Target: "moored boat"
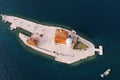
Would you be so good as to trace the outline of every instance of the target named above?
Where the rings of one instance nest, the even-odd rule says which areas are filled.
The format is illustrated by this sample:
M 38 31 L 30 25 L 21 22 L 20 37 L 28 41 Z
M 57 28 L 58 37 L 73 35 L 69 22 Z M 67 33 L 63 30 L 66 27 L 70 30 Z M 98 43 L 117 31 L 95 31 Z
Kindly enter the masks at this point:
M 99 75 L 102 77 L 102 78 L 108 75 L 109 75 L 109 74 L 111 70 L 112 69 L 108 69 L 103 73 Z

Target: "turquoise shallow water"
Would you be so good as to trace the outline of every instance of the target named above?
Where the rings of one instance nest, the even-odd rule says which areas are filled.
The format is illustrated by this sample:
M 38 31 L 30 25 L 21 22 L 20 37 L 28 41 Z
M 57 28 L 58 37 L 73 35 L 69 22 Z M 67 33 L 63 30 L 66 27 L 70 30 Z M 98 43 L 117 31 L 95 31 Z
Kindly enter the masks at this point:
M 120 34 L 119 30 L 120 22 L 120 10 L 119 12 L 120 7 L 119 5 L 120 1 L 118 0 L 96 0 L 65 0 L 67 1 L 61 0 L 10 0 L 0 0 L 0 13 L 4 14 L 15 15 L 28 18 L 33 20 L 47 23 L 52 24 L 67 25 L 71 29 L 72 29 L 76 30 L 79 34 L 83 34 L 84 35 L 92 41 L 97 47 L 99 44 L 103 45 L 104 49 L 104 55 L 102 56 L 96 56 L 96 58 L 92 60 L 83 62 L 80 64 L 76 66 L 70 66 L 56 62 L 50 59 L 34 54 L 23 46 L 16 37 L 17 37 L 17 35 L 8 29 L 9 25 L 2 22 L 0 16 L 0 80 L 74 80 L 92 80 L 90 79 L 97 80 L 115 80 L 115 79 L 119 80 L 120 64 L 119 60 L 120 52 L 120 48 L 119 43 L 120 39 L 119 34 Z M 104 72 L 107 68 L 111 68 L 111 72 L 109 76 L 102 78 L 100 77 L 100 73 Z

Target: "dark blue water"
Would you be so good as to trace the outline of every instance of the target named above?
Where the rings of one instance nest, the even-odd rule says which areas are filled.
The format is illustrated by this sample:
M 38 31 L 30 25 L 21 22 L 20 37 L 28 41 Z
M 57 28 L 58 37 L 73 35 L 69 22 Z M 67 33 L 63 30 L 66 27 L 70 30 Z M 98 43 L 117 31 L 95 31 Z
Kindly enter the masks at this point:
M 9 24 L 4 24 L 1 20 L 1 16 L 0 19 L 0 80 L 119 80 L 120 78 L 119 74 L 120 70 L 120 64 L 119 60 L 120 54 L 120 42 L 119 44 L 120 38 L 120 27 L 120 1 L 118 0 L 0 0 L 0 13 L 3 14 L 14 15 L 28 18 L 34 20 L 51 24 L 66 25 L 71 27 L 69 28 L 76 30 L 79 34 L 83 34 L 84 35 L 88 38 L 93 41 L 96 46 L 101 45 L 103 45 L 104 49 L 104 55 L 102 56 L 97 56 L 95 59 L 90 61 L 86 61 L 76 66 L 71 66 L 59 63 L 45 57 L 37 55 L 25 48 L 23 46 L 16 37 L 18 36 L 8 29 Z M 100 73 L 104 72 L 107 68 L 111 68 L 111 74 L 106 77 L 102 78 L 100 77 Z

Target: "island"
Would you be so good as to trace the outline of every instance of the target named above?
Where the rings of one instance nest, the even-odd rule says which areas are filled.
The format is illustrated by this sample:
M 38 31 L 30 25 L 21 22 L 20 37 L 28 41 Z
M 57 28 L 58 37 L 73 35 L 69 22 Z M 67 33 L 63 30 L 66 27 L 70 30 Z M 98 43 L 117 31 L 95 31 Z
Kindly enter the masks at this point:
M 31 33 L 31 35 L 30 36 L 26 35 L 23 33 L 19 32 L 19 35 L 18 35 L 21 41 L 27 46 L 33 49 L 43 53 L 44 54 L 51 56 L 53 56 L 55 61 L 62 62 L 62 63 L 71 64 L 87 58 L 95 55 L 96 53 L 96 51 L 99 55 L 103 55 L 103 49 L 101 45 L 100 44 L 99 48 L 95 48 L 94 44 L 82 37 L 77 34 L 75 30 L 70 30 L 63 28 L 55 26 L 50 26 L 41 24 L 31 21 L 21 18 L 15 16 L 5 15 L 1 14 L 2 18 L 2 21 L 7 22 L 11 24 L 10 26 L 10 30 L 14 30 L 18 28 L 20 28 L 27 31 Z

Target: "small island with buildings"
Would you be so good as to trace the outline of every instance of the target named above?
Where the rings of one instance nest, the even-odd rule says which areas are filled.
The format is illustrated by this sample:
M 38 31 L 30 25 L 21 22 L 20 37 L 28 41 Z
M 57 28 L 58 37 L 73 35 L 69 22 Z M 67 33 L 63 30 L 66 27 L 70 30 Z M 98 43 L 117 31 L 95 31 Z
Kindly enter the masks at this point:
M 43 53 L 44 54 L 51 56 L 53 56 L 55 60 L 56 61 L 68 64 L 71 64 L 87 58 L 95 55 L 96 51 L 99 55 L 103 55 L 103 49 L 101 45 L 100 44 L 99 48 L 95 48 L 94 44 L 80 36 L 76 34 L 76 31 L 72 30 L 65 29 L 60 27 L 50 26 L 40 24 L 24 19 L 15 16 L 3 15 L 1 13 L 2 19 L 2 21 L 7 22 L 8 22 L 12 25 L 10 25 L 10 30 L 14 30 L 18 28 L 20 28 L 27 31 L 31 33 L 30 37 L 20 32 L 19 31 L 19 35 L 18 35 L 20 39 L 24 44 L 33 49 Z

